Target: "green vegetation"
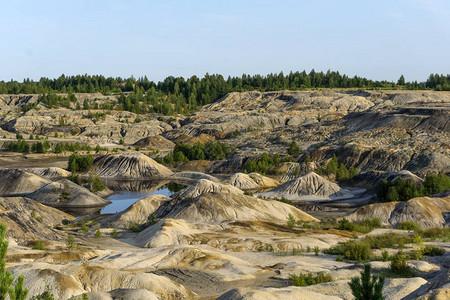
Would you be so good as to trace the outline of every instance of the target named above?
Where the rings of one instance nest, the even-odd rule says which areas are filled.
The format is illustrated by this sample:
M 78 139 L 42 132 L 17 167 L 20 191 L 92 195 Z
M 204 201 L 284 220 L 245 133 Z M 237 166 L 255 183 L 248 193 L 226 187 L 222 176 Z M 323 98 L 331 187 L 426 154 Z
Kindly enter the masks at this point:
M 403 230 L 416 231 L 420 229 L 420 226 L 413 222 L 409 221 L 402 221 L 404 222 L 400 222 L 397 226 L 398 229 Z
M 193 160 L 218 160 L 225 159 L 229 155 L 234 152 L 234 148 L 229 146 L 225 143 L 217 142 L 208 142 L 204 144 L 197 143 L 192 146 L 182 143 L 177 143 L 174 148 L 168 155 L 163 158 L 159 157 L 155 158 L 156 161 L 160 163 L 164 163 L 168 165 L 172 165 L 181 162 L 185 162 Z
M 338 72 L 330 71 L 325 73 L 312 71 L 292 72 L 286 75 L 281 72 L 264 76 L 244 74 L 240 77 L 230 77 L 226 79 L 221 75 L 215 74 L 211 75 L 207 74 L 201 79 L 195 75 L 187 79 L 170 76 L 163 81 L 157 83 L 150 81 L 145 77 L 136 79 L 132 77 L 128 78 L 81 75 L 73 76 L 62 75 L 56 79 L 41 78 L 38 82 L 27 79 L 21 83 L 12 80 L 8 82 L 0 81 L 0 94 L 41 94 L 39 101 L 50 107 L 57 107 L 61 106 L 70 108 L 72 103 L 76 102 L 75 107 L 80 107 L 73 93 L 89 93 L 100 92 L 106 95 L 113 93 L 119 94 L 119 105 L 115 107 L 105 106 L 114 109 L 121 109 L 137 113 L 145 113 L 152 112 L 170 115 L 174 113 L 185 113 L 196 110 L 198 106 L 208 104 L 232 91 L 273 91 L 290 89 L 295 90 L 321 88 L 345 88 L 394 89 L 398 87 L 410 89 L 423 89 L 428 88 L 440 90 L 448 88 L 449 76 L 430 75 L 426 83 L 408 82 L 403 85 L 398 85 L 394 82 L 380 81 L 375 81 L 356 76 L 351 78 Z M 91 109 L 91 105 L 86 99 L 83 104 L 83 109 Z M 57 95 L 57 93 L 68 93 L 67 96 Z
M 102 235 L 102 231 L 101 233 L 100 229 L 97 229 L 95 234 L 95 238 L 100 238 Z
M 384 276 L 380 276 L 372 275 L 372 268 L 370 264 L 364 264 L 364 270 L 361 274 L 361 278 L 357 277 L 352 278 L 349 283 L 352 293 L 356 300 L 383 300 L 382 290 L 384 285 L 385 280 Z
M 276 167 L 277 164 L 290 161 L 296 161 L 292 158 L 288 157 L 281 158 L 278 153 L 270 157 L 265 151 L 259 158 L 255 160 L 250 158 L 246 162 L 244 166 L 244 173 L 258 172 L 263 175 L 279 175 L 280 171 Z
M 0 226 L 0 300 L 6 299 L 8 294 L 11 300 L 26 300 L 28 293 L 28 289 L 23 286 L 25 278 L 21 275 L 18 276 L 16 284 L 13 287 L 12 284 L 15 279 L 10 271 L 6 271 L 6 256 L 8 249 L 9 244 L 8 241 L 5 241 L 6 229 L 6 225 L 2 223 Z
M 69 158 L 68 166 L 68 170 L 72 172 L 84 172 L 88 171 L 93 164 L 93 156 L 89 154 L 84 156 L 74 153 Z
M 404 277 L 409 277 L 411 276 L 411 272 L 410 268 L 407 264 L 407 261 L 408 257 L 401 249 L 398 253 L 393 256 L 391 262 L 390 266 L 391 272 L 397 275 Z
M 66 238 L 66 245 L 69 250 L 73 249 L 75 245 L 75 243 L 73 235 L 69 233 Z
M 44 246 L 42 241 L 35 241 L 33 247 L 32 245 L 32 249 L 39 250 L 46 250 Z
M 97 173 L 93 172 L 92 171 L 89 175 L 88 180 L 88 186 L 90 191 L 94 193 L 96 193 L 104 190 L 105 189 L 105 185 L 101 182 L 100 178 Z
M 295 156 L 301 153 L 302 151 L 302 149 L 300 149 L 295 141 L 292 141 L 289 145 L 288 149 L 287 150 L 288 154 L 292 156 Z
M 381 228 L 381 221 L 379 218 L 375 217 L 376 218 L 372 218 L 361 220 L 363 221 L 353 223 L 348 220 L 349 219 L 344 218 L 338 221 L 338 223 L 336 229 L 343 230 L 354 231 L 363 233 L 367 233 L 377 228 Z
M 395 182 L 385 179 L 380 182 L 377 188 L 377 196 L 379 200 L 383 202 L 398 201 L 406 201 L 413 198 L 423 196 L 427 196 L 438 193 L 445 190 L 450 189 L 450 179 L 447 175 L 443 174 L 434 175 L 430 174 L 426 176 L 426 177 L 423 183 L 419 186 L 411 182 L 398 178 Z
M 299 275 L 291 274 L 289 276 L 290 282 L 291 280 L 291 285 L 296 286 L 307 286 L 312 285 L 329 282 L 332 281 L 332 277 L 328 274 L 326 274 L 322 272 L 321 272 L 316 275 L 311 274 L 313 273 L 304 274 L 300 273 Z
M 288 227 L 293 228 L 295 227 L 296 223 L 296 221 L 293 215 L 291 214 L 289 214 L 287 219 L 287 223 Z
M 336 175 L 336 180 L 338 181 L 342 181 L 349 180 L 356 176 L 359 172 L 360 171 L 353 167 L 351 167 L 349 171 L 346 166 L 342 163 L 339 164 L 338 160 L 335 154 L 332 157 L 325 167 L 325 170 L 324 170 L 327 175 L 332 175 L 332 174 Z M 310 161 L 310 158 L 307 160 Z

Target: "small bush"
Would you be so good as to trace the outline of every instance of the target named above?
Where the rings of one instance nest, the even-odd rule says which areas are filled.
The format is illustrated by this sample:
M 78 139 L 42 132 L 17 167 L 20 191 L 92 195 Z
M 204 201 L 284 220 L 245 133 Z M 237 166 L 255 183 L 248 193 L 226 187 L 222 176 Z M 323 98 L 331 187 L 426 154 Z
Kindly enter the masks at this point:
M 36 241 L 33 246 L 32 249 L 39 250 L 46 250 L 44 246 L 43 247 L 43 242 L 41 241 Z
M 66 244 L 68 248 L 68 249 L 72 249 L 74 246 L 74 239 L 73 235 L 69 233 L 67 236 L 66 240 Z
M 369 260 L 373 255 L 372 251 L 369 244 L 364 242 L 349 241 L 330 248 L 323 251 L 328 254 L 343 255 L 346 259 L 353 260 L 360 262 Z
M 443 248 L 438 247 L 434 246 L 425 246 L 422 252 L 423 255 L 432 256 L 441 256 L 445 254 L 445 249 Z
M 413 222 L 409 221 L 403 221 L 405 222 L 400 222 L 397 226 L 398 229 L 402 230 L 406 230 L 413 231 L 420 230 L 420 226 Z
M 320 252 L 320 248 L 317 246 L 315 246 L 314 249 L 315 255 L 318 256 Z
M 112 232 L 112 236 L 113 238 L 117 238 L 118 237 L 118 233 L 116 229 L 115 228 Z
M 332 280 L 331 276 L 328 274 L 324 274 L 322 271 L 315 276 L 311 273 L 307 274 L 304 274 L 300 273 L 299 275 L 291 274 L 289 276 L 290 282 L 291 280 L 291 285 L 296 286 L 306 286 L 329 282 Z
M 97 229 L 95 234 L 95 238 L 100 238 L 102 235 L 102 231 L 101 233 L 100 229 Z
M 296 222 L 295 217 L 291 214 L 289 214 L 288 217 L 287 221 L 287 225 L 291 228 L 294 228 L 296 224 Z
M 405 255 L 401 249 L 398 253 L 393 256 L 391 262 L 390 266 L 392 273 L 404 277 L 409 277 L 411 276 L 411 272 L 410 268 L 407 264 L 407 258 L 406 253 Z

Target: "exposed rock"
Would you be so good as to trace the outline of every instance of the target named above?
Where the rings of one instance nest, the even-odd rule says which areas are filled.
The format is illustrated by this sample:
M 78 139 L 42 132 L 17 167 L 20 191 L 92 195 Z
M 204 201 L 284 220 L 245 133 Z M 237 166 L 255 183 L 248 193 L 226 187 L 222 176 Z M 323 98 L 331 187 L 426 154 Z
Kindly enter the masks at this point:
M 254 190 L 259 188 L 259 186 L 249 175 L 242 173 L 234 173 L 230 179 L 230 184 L 242 190 Z
M 159 217 L 181 219 L 196 222 L 218 222 L 234 220 L 264 220 L 285 223 L 290 213 L 297 219 L 305 221 L 316 221 L 316 219 L 296 208 L 292 206 L 278 201 L 270 200 L 263 200 L 253 197 L 243 195 L 242 191 L 234 187 L 226 186 L 226 189 L 207 192 L 207 189 L 202 192 L 195 188 L 191 193 L 186 192 L 178 195 L 171 201 L 166 202 L 155 212 Z
M 152 150 L 163 150 L 172 149 L 175 145 L 174 143 L 161 136 L 157 135 L 159 136 L 149 136 L 142 139 L 141 139 L 135 143 L 134 144 L 133 146 L 144 148 Z
M 100 176 L 120 179 L 121 178 L 166 178 L 174 173 L 166 167 L 158 163 L 146 155 L 136 152 L 138 153 L 109 154 L 101 157 L 95 160 L 93 170 Z
M 113 269 L 109 269 L 90 265 L 89 263 L 73 263 L 65 265 L 56 265 L 41 263 L 28 264 L 17 267 L 13 269 L 14 274 L 21 274 L 25 276 L 25 284 L 29 289 L 29 295 L 32 296 L 43 292 L 47 284 L 55 295 L 55 296 L 62 299 L 66 299 L 74 295 L 78 295 L 87 291 L 96 292 L 108 292 L 119 289 L 144 289 L 157 295 L 159 298 L 171 300 L 184 299 L 194 299 L 196 295 L 181 285 L 165 277 L 149 273 L 136 273 Z
M 150 300 L 158 300 L 160 299 L 156 294 L 145 289 L 118 289 L 108 292 L 93 292 L 87 293 L 88 299 L 93 300 L 139 300 L 143 299 Z
M 224 294 L 217 298 L 217 300 L 264 300 L 268 299 L 281 300 L 295 300 L 299 299 L 306 300 L 342 300 L 342 298 L 335 296 L 329 296 L 306 290 L 305 288 L 297 287 L 286 287 L 282 288 L 266 288 L 258 290 L 251 290 L 243 288 L 232 289 Z
M 218 180 L 216 177 L 200 172 L 179 172 L 177 173 L 176 173 L 171 176 L 173 179 L 180 180 L 186 180 L 195 182 L 201 179 L 205 179 L 214 182 L 219 182 L 219 178 Z
M 202 194 L 209 193 L 231 194 L 242 195 L 243 191 L 233 186 L 223 184 L 205 179 L 201 179 L 194 185 L 188 186 L 188 187 L 174 194 L 172 198 L 193 198 L 198 196 Z
M 32 193 L 27 195 L 27 197 L 49 206 L 65 208 L 88 207 L 99 207 L 110 203 L 110 202 L 92 193 L 87 189 L 78 185 L 67 179 L 63 179 L 56 182 L 52 182 L 44 186 L 38 190 Z
M 22 197 L 0 197 L 0 223 L 5 223 L 7 226 L 7 237 L 12 237 L 19 240 L 29 239 L 36 240 L 46 240 L 51 239 L 58 240 L 66 237 L 65 236 L 50 228 L 55 225 L 61 225 L 64 220 L 72 220 L 76 218 L 56 209 L 41 204 L 33 200 Z
M 255 172 L 247 174 L 250 178 L 254 180 L 259 187 L 264 189 L 271 188 L 278 186 L 280 183 L 280 182 L 271 178 L 267 177 Z
M 129 224 L 131 223 L 140 224 L 138 225 L 144 224 L 148 222 L 149 218 L 156 210 L 160 205 L 166 201 L 170 200 L 170 198 L 166 196 L 162 195 L 151 195 L 139 200 L 123 211 L 115 214 L 109 217 L 102 221 L 102 223 L 107 224 L 108 227 L 115 227 L 128 228 Z
M 269 197 L 282 197 L 293 200 L 302 200 L 304 199 L 313 200 L 348 198 L 352 196 L 349 192 L 341 188 L 336 184 L 325 179 L 313 172 L 299 178 L 291 180 L 267 192 L 260 194 Z
M 53 167 L 50 167 L 46 168 L 34 168 L 26 169 L 26 171 L 40 176 L 46 178 L 51 179 L 55 179 L 66 178 L 70 176 L 71 172 L 65 170 L 61 168 Z
M 37 175 L 18 169 L 0 169 L 0 195 L 6 196 L 13 195 L 22 195 L 30 193 L 35 191 L 47 184 L 51 182 L 47 179 L 41 177 Z
M 376 217 L 380 218 L 383 224 L 389 224 L 396 227 L 400 222 L 411 221 L 423 227 L 440 227 L 447 226 L 448 222 L 445 218 L 443 214 L 450 211 L 450 196 L 440 198 L 438 197 L 422 197 L 414 198 L 404 202 L 392 202 L 372 204 L 359 208 L 356 212 L 348 216 L 348 219 L 354 221 L 359 221 L 368 218 Z
M 289 165 L 285 173 L 280 179 L 283 183 L 296 178 L 300 176 L 303 176 L 311 172 L 315 172 L 318 168 L 318 166 L 313 162 L 305 162 L 301 163 L 285 163 Z

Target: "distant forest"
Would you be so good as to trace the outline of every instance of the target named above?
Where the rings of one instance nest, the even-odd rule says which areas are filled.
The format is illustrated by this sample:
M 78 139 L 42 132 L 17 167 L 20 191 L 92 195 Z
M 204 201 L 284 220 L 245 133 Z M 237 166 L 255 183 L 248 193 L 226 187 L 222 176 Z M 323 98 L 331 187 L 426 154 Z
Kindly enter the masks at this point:
M 282 72 L 265 76 L 257 75 L 250 76 L 245 74 L 240 77 L 230 77 L 226 79 L 221 75 L 211 75 L 207 74 L 202 78 L 195 76 L 188 78 L 170 76 L 163 81 L 156 83 L 147 79 L 147 77 L 135 79 L 134 77 L 126 78 L 116 78 L 93 75 L 61 76 L 56 79 L 41 78 L 38 82 L 26 79 L 22 82 L 12 81 L 0 81 L 0 94 L 41 94 L 41 102 L 51 106 L 66 106 L 70 101 L 74 102 L 74 93 L 92 93 L 99 92 L 105 95 L 118 94 L 121 107 L 114 107 L 110 109 L 121 109 L 137 113 L 155 112 L 169 115 L 175 112 L 180 113 L 186 113 L 196 110 L 198 106 L 208 104 L 232 91 L 263 91 L 300 90 L 322 88 L 392 89 L 424 90 L 429 89 L 441 91 L 450 89 L 450 75 L 431 74 L 426 82 L 406 82 L 402 74 L 397 82 L 375 81 L 356 76 L 349 77 L 338 72 L 317 72 L 313 70 L 309 72 L 291 72 L 285 76 Z M 63 98 L 55 93 L 67 93 L 68 97 Z

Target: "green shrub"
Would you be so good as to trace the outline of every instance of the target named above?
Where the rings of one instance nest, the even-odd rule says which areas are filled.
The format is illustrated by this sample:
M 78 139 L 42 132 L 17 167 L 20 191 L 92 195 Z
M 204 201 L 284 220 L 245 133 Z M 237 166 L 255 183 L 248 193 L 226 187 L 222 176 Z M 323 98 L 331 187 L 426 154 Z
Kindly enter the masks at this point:
M 97 173 L 93 172 L 92 171 L 89 175 L 88 182 L 89 190 L 94 193 L 96 193 L 104 190 L 105 189 L 105 185 L 101 182 L 100 178 Z
M 288 149 L 287 150 L 288 154 L 292 156 L 296 156 L 297 155 L 301 153 L 299 152 L 303 151 L 300 149 L 295 141 L 292 141 L 289 145 Z
M 318 246 L 315 246 L 314 249 L 315 255 L 318 256 L 320 252 L 320 250 Z
M 95 234 L 95 238 L 100 238 L 102 235 L 102 231 L 101 233 L 100 229 L 97 229 Z
M 352 231 L 355 229 L 355 225 L 347 219 L 345 218 L 344 218 L 340 220 L 339 219 L 337 229 L 341 230 L 345 230 Z
M 35 241 L 34 246 L 33 244 L 32 249 L 39 250 L 46 250 L 44 246 L 42 241 Z
M 74 246 L 74 239 L 73 235 L 69 233 L 66 238 L 66 246 L 69 248 L 67 249 L 72 249 Z
M 424 228 L 416 231 L 418 234 L 424 238 L 437 239 L 443 239 L 443 241 L 450 241 L 450 227 L 436 227 L 432 228 Z
M 404 277 L 409 277 L 411 276 L 411 272 L 410 268 L 407 264 L 407 255 L 401 250 L 391 258 L 391 262 L 390 266 L 391 272 L 397 275 Z
M 401 234 L 393 233 L 387 233 L 382 235 L 370 236 L 366 236 L 363 241 L 369 245 L 371 249 L 396 248 L 403 248 L 405 244 L 414 243 L 414 238 L 410 236 Z
M 296 286 L 306 286 L 329 282 L 333 279 L 332 278 L 329 274 L 325 274 L 321 272 L 314 276 L 312 273 L 306 274 L 304 274 L 300 273 L 299 275 L 291 274 L 289 276 L 290 282 L 291 280 L 291 285 Z
M 420 229 L 420 226 L 413 222 L 409 221 L 402 221 L 404 222 L 400 222 L 397 226 L 398 229 L 411 231 L 415 231 Z
M 324 249 L 324 253 L 331 254 L 339 255 L 343 255 L 346 259 L 353 260 L 360 262 L 369 260 L 373 255 L 373 253 L 368 243 L 355 241 L 349 241 L 344 243 L 343 243 L 325 250 Z
M 423 255 L 432 256 L 440 256 L 444 255 L 446 251 L 444 250 L 446 249 L 434 246 L 425 246 L 422 252 Z
M 382 290 L 384 285 L 385 280 L 384 276 L 380 276 L 372 275 L 371 277 L 372 269 L 371 264 L 364 264 L 364 270 L 361 274 L 361 278 L 357 277 L 352 278 L 349 283 L 352 293 L 356 300 L 383 300 Z
M 290 228 L 294 228 L 296 224 L 296 222 L 295 217 L 291 214 L 289 214 L 287 220 L 287 224 Z

